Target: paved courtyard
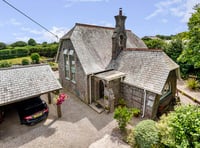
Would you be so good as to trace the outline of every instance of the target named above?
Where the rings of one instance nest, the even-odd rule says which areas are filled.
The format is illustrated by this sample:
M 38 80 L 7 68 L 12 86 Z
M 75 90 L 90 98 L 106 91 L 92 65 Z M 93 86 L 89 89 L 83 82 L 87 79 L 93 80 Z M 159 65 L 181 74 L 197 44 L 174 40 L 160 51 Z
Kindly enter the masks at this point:
M 20 125 L 20 124 L 16 110 L 11 107 L 8 113 L 8 117 L 6 116 L 5 120 L 0 126 L 0 148 L 14 148 L 21 147 L 36 148 L 40 147 L 51 148 L 57 147 L 62 148 L 86 148 L 90 146 L 94 148 L 107 146 L 109 143 L 109 147 L 128 147 L 127 145 L 115 137 L 107 136 L 108 135 L 113 135 L 113 128 L 117 127 L 117 123 L 113 119 L 113 114 L 107 114 L 104 112 L 101 114 L 99 114 L 93 110 L 77 98 L 71 94 L 68 95 L 71 97 L 62 104 L 62 117 L 57 119 L 56 109 L 56 105 L 49 105 L 50 113 L 48 119 L 36 125 L 32 126 Z M 101 138 L 108 142 L 104 143 L 96 141 Z M 42 97 L 46 100 L 46 95 Z M 101 144 L 101 146 L 98 145 Z

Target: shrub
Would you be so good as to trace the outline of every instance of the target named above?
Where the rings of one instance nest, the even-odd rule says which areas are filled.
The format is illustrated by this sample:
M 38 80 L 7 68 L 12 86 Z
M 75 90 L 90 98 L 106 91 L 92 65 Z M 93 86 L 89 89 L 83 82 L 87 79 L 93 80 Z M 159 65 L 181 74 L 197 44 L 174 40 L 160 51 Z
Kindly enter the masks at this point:
M 135 126 L 135 128 L 134 132 L 136 144 L 140 147 L 143 148 L 149 148 L 154 147 L 159 145 L 159 134 L 157 129 L 155 125 L 155 121 L 151 120 L 144 120 L 142 121 L 138 124 Z
M 40 59 L 40 55 L 37 53 L 32 53 L 31 55 L 32 63 L 34 64 L 38 64 Z
M 199 82 L 193 78 L 189 78 L 186 83 L 189 88 L 194 90 L 198 88 L 199 88 Z
M 140 113 L 140 109 L 136 108 L 131 108 L 132 112 L 133 112 L 133 116 L 138 117 Z
M 22 59 L 22 60 L 21 64 L 24 65 L 29 65 L 30 63 L 29 59 Z
M 119 107 L 115 109 L 114 114 L 114 119 L 116 119 L 118 123 L 119 129 L 123 131 L 123 129 L 124 131 L 128 123 L 132 118 L 133 116 L 133 112 L 129 109 L 126 107 Z
M 11 67 L 12 65 L 12 63 L 10 63 L 7 61 L 1 61 L 0 64 L 0 68 L 2 68 Z
M 127 141 L 129 145 L 134 148 L 135 146 L 136 148 L 136 144 L 134 132 L 134 127 L 129 134 L 127 138 L 126 143 Z
M 126 106 L 126 103 L 124 99 L 120 98 L 118 100 L 118 105 L 122 106 Z
M 187 105 L 183 106 L 176 106 L 175 111 L 171 112 L 166 116 L 167 115 L 162 116 L 160 121 L 157 123 L 157 127 L 159 131 L 161 138 L 161 143 L 162 143 L 169 147 L 182 147 L 186 148 L 193 147 L 200 147 L 200 108 L 199 106 L 191 105 Z

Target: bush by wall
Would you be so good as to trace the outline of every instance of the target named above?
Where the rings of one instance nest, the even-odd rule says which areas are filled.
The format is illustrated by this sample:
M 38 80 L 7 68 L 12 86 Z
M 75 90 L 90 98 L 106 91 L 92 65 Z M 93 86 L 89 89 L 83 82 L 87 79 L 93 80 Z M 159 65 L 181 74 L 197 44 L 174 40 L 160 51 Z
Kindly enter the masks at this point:
M 0 68 L 2 68 L 11 67 L 12 65 L 12 63 L 10 63 L 7 61 L 0 61 Z
M 120 107 L 120 106 L 116 108 L 114 112 L 114 119 L 116 119 L 118 123 L 119 129 L 123 131 L 124 130 L 125 130 L 128 123 L 132 118 L 133 116 L 133 111 L 130 109 L 126 107 Z
M 38 53 L 32 53 L 31 55 L 32 63 L 35 64 L 39 64 L 40 56 Z
M 159 137 L 159 133 L 157 129 L 155 124 L 156 122 L 152 120 L 144 120 L 142 121 L 135 126 L 134 133 L 136 144 L 141 148 L 149 148 L 153 147 L 158 146 L 160 142 L 158 141 L 160 141 Z
M 29 59 L 22 59 L 22 60 L 21 64 L 24 65 L 29 65 L 30 63 Z
M 189 88 L 195 90 L 199 88 L 200 86 L 199 82 L 193 78 L 189 78 L 186 83 Z

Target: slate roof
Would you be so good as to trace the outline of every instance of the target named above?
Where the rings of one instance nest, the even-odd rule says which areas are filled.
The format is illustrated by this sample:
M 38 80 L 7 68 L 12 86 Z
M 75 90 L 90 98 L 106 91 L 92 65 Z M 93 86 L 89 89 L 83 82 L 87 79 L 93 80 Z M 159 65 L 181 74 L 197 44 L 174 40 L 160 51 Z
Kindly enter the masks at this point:
M 14 68 L 0 69 L 0 106 L 3 105 L 29 98 L 43 94 L 52 91 L 61 89 L 62 87 L 56 78 L 54 74 L 49 65 L 34 65 L 36 66 L 32 66 L 20 67 Z
M 102 71 L 107 67 L 111 60 L 112 46 L 112 37 L 114 29 L 114 28 L 98 26 L 83 24 L 79 24 L 77 23 L 67 34 L 63 36 L 61 40 L 70 39 L 73 45 L 77 55 L 83 68 L 85 73 L 88 74 L 94 73 Z M 129 48 L 146 48 L 146 46 L 142 40 L 140 39 L 133 33 L 129 30 L 126 30 L 127 36 L 127 43 L 126 47 Z M 59 53 L 61 50 L 63 49 L 59 49 Z
M 140 88 L 145 89 L 158 94 L 161 94 L 163 88 L 165 84 L 168 77 L 170 71 L 174 70 L 179 68 L 179 66 L 174 62 L 161 50 L 141 49 L 125 49 L 127 50 L 123 50 L 115 61 L 112 61 L 108 67 L 108 69 L 113 69 L 126 73 L 126 78 L 125 76 L 124 83 L 125 83 L 136 86 Z

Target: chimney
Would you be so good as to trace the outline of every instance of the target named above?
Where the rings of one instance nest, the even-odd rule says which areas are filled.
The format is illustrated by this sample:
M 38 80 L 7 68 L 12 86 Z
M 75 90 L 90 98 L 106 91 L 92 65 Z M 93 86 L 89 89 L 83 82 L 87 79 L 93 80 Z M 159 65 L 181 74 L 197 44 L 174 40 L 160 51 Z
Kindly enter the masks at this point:
M 122 12 L 122 8 L 120 8 L 119 11 L 119 15 L 115 16 L 115 19 L 116 23 L 112 38 L 112 59 L 116 59 L 120 53 L 125 47 L 126 49 L 126 42 L 127 38 L 126 34 L 125 25 L 126 16 L 123 16 Z

